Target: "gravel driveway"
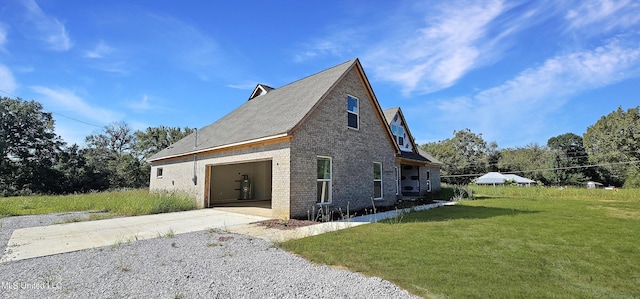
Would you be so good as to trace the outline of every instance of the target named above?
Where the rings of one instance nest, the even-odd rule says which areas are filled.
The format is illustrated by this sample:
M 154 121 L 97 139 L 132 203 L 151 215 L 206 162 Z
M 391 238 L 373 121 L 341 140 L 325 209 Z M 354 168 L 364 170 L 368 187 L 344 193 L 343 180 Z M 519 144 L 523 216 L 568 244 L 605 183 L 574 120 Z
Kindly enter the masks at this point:
M 210 230 L 146 240 L 118 243 L 104 247 L 0 264 L 0 298 L 7 298 L 178 298 L 408 298 L 416 298 L 387 281 L 321 265 L 316 265 L 280 249 L 272 243 L 252 237 Z M 67 213 L 49 215 L 0 218 L 0 249 L 2 254 L 14 229 L 59 223 L 67 219 L 88 217 L 88 213 Z

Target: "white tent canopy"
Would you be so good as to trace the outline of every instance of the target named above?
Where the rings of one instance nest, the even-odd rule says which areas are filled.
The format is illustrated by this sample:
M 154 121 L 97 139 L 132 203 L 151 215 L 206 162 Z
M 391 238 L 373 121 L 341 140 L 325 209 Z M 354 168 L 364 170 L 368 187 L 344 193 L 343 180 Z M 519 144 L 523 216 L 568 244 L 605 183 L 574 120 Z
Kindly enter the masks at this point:
M 535 181 L 527 178 L 521 177 L 517 175 L 513 174 L 502 174 L 498 172 L 490 172 L 480 177 L 476 180 L 476 184 L 481 185 L 504 185 L 506 180 L 512 180 L 519 185 L 524 185 L 529 186 L 536 183 Z

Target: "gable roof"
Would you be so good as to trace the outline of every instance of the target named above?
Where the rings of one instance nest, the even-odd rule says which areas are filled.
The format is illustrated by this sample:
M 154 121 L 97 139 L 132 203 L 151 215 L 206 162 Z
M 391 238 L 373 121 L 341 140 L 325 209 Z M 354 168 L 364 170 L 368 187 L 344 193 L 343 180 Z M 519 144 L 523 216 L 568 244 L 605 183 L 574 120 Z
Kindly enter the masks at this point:
M 401 151 L 397 155 L 398 157 L 408 159 L 442 165 L 443 163 L 439 161 L 435 158 L 422 149 L 415 143 L 407 123 L 400 107 L 393 107 L 395 108 L 384 109 L 383 112 L 385 118 L 388 126 L 390 126 L 394 120 L 395 116 L 398 115 L 401 119 L 402 123 L 404 124 L 404 128 L 409 137 L 409 142 L 411 142 L 412 148 L 415 150 L 411 152 Z
M 315 74 L 278 88 L 269 90 L 261 95 L 253 97 L 242 105 L 215 122 L 189 135 L 181 140 L 152 156 L 148 161 L 153 161 L 190 154 L 233 145 L 287 136 L 313 109 L 322 98 L 355 66 L 361 67 L 358 59 L 353 59 Z M 259 84 L 254 90 L 254 94 L 261 87 L 267 87 Z M 371 90 L 372 100 L 378 103 Z M 365 77 L 365 84 L 369 84 Z

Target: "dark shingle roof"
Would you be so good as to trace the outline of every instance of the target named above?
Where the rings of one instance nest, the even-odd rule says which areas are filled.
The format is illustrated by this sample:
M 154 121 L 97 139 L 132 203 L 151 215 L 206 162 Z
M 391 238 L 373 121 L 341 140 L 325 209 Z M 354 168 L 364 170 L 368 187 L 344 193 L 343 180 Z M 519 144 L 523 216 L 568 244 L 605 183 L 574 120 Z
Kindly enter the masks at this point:
M 316 104 L 344 75 L 358 60 L 354 59 L 268 92 L 247 102 L 215 122 L 197 131 L 197 147 L 194 146 L 196 135 L 193 133 L 151 157 L 150 161 L 197 152 L 213 148 L 287 133 L 299 123 L 312 109 Z
M 388 125 L 391 125 L 393 119 L 398 112 L 399 111 L 399 107 L 393 107 L 395 108 L 391 108 L 383 110 L 383 113 L 387 122 Z
M 425 151 L 420 147 L 418 147 L 418 152 L 420 155 L 424 157 L 432 163 L 437 164 L 438 164 L 442 165 L 443 163 L 435 158 Z

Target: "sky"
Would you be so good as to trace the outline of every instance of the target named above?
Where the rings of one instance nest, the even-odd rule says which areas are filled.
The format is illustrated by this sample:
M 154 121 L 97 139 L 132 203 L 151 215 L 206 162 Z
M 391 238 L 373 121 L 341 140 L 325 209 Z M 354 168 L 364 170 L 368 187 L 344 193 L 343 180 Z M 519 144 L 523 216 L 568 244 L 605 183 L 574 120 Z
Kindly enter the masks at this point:
M 203 128 L 243 104 L 258 83 L 279 87 L 354 58 L 359 59 L 382 108 L 401 107 L 413 136 L 418 144 L 451 138 L 456 130 L 468 129 L 502 148 L 521 147 L 536 143 L 544 146 L 549 138 L 566 133 L 582 134 L 601 117 L 621 107 L 626 110 L 640 105 L 640 0 L 522 1 L 476 0 L 424 1 L 243 1 L 107 1 L 1 0 L 0 5 L 0 95 L 41 102 L 46 112 L 52 112 L 58 134 L 68 143 L 84 144 L 85 136 L 100 133 L 104 126 L 117 122 L 127 122 L 135 131 L 158 126 Z

